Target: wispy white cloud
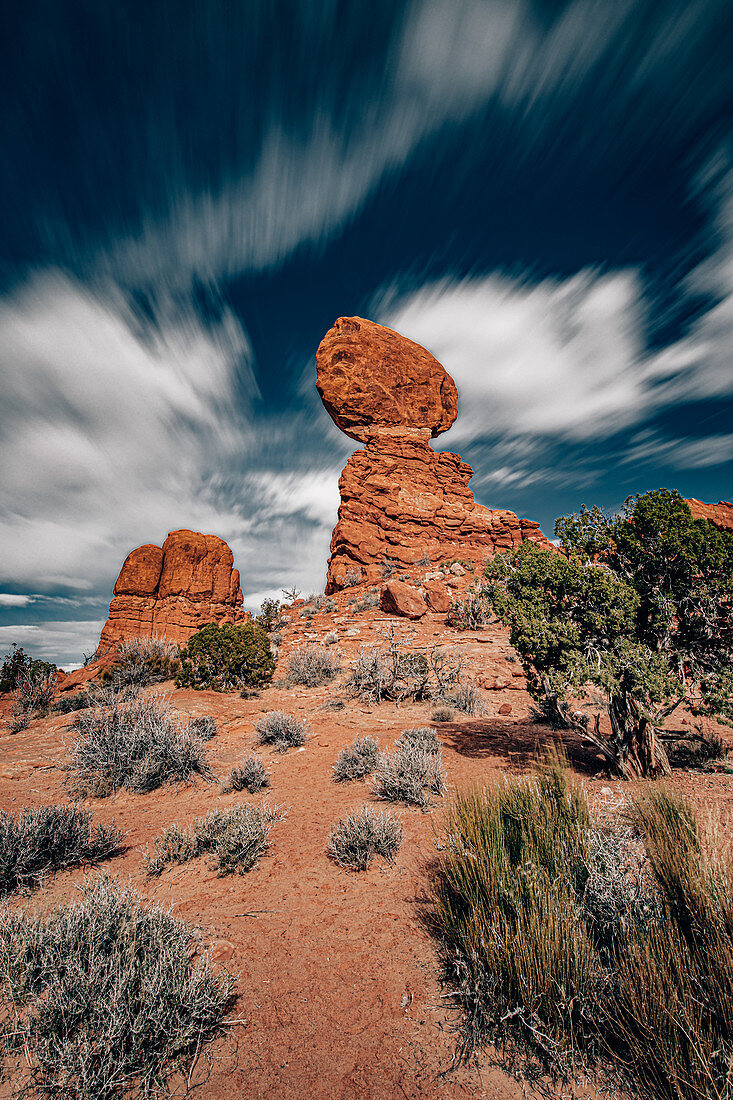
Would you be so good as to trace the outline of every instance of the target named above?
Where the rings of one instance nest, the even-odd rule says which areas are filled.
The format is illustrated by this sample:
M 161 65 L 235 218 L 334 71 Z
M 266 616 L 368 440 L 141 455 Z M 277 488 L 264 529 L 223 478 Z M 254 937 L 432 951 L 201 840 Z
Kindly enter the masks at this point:
M 0 607 L 24 607 L 33 602 L 33 597 L 29 595 L 20 594 L 0 593 Z
M 665 438 L 655 431 L 646 431 L 633 438 L 621 461 L 625 464 L 667 465 L 679 470 L 697 469 L 722 465 L 733 462 L 733 434 L 717 434 L 695 439 Z
M 61 665 L 77 664 L 83 653 L 91 653 L 95 651 L 103 622 L 94 620 L 80 620 L 78 621 L 47 621 L 31 624 L 19 624 L 0 626 L 0 652 L 4 652 L 12 643 L 16 643 L 32 653 L 34 657 L 53 661 Z

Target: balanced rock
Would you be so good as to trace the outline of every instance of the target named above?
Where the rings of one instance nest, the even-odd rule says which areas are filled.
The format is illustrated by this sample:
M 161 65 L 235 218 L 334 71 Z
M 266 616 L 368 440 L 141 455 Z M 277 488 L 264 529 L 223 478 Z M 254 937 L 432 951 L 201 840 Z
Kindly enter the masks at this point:
M 536 522 L 521 520 L 513 513 L 477 505 L 468 486 L 473 470 L 454 453 L 433 451 L 428 441 L 450 428 L 457 415 L 457 392 L 453 380 L 430 352 L 395 332 L 363 318 L 340 318 L 321 341 L 317 354 L 317 388 L 332 419 L 348 435 L 366 444 L 348 460 L 339 482 L 341 501 L 338 522 L 332 537 L 326 592 L 333 592 L 356 580 L 372 583 L 382 577 L 385 564 L 404 568 L 426 566 L 454 556 L 481 562 L 498 550 L 511 550 L 528 538 L 549 545 Z
M 116 582 L 107 620 L 101 634 L 99 652 L 104 653 L 114 648 L 119 641 L 139 636 L 158 635 L 180 645 L 207 622 L 236 622 L 244 619 L 239 572 L 233 566 L 233 554 L 226 542 L 214 535 L 205 535 L 184 529 L 170 533 L 161 548 L 149 543 L 132 551 L 126 558 Z
M 695 519 L 707 519 L 720 529 L 727 530 L 733 530 L 733 504 L 728 501 L 721 501 L 716 504 L 708 504 L 692 498 L 686 501 Z

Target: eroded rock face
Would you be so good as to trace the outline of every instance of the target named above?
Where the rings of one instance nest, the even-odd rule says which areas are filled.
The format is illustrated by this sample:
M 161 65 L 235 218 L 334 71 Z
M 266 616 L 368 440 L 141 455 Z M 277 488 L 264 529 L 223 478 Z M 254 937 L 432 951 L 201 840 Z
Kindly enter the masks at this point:
M 148 544 L 133 550 L 125 560 L 116 583 L 107 621 L 101 633 L 100 652 L 110 651 L 119 641 L 137 636 L 160 635 L 180 645 L 204 624 L 210 622 L 235 622 L 244 619 L 239 573 L 233 566 L 233 552 L 223 540 L 213 535 L 205 535 L 184 529 L 169 533 L 162 547 Z
M 340 318 L 324 338 L 317 352 L 317 386 L 328 412 L 343 431 L 367 444 L 350 458 L 340 478 L 341 506 L 332 539 L 326 591 L 333 592 L 358 579 L 370 583 L 382 579 L 385 563 L 404 568 L 460 557 L 482 562 L 495 551 L 512 549 L 528 538 L 549 545 L 536 522 L 519 519 L 514 513 L 477 506 L 468 485 L 473 471 L 457 454 L 433 452 L 428 440 L 449 428 L 457 416 L 457 391 L 451 378 L 429 352 L 389 329 L 360 318 Z
M 733 503 L 726 501 L 721 501 L 716 504 L 708 504 L 692 498 L 686 501 L 690 508 L 694 517 L 707 519 L 720 528 L 726 530 L 733 530 Z

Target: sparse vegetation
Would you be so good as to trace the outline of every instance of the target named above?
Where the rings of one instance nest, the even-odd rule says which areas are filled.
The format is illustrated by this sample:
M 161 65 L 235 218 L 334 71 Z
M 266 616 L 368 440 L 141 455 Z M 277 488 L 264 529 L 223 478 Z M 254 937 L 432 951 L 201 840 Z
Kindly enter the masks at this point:
M 433 709 L 430 716 L 431 721 L 442 723 L 454 721 L 453 720 L 455 716 L 452 708 L 445 706 L 438 706 Z
M 361 569 L 357 568 L 351 568 L 342 576 L 341 584 L 343 588 L 358 586 L 362 581 L 363 577 Z
M 328 646 L 336 644 L 338 641 L 338 635 L 335 631 L 330 631 L 324 636 L 323 640 L 323 644 Z
M 290 683 L 311 687 L 322 685 L 332 679 L 339 671 L 338 657 L 327 650 L 324 645 L 313 643 L 307 643 L 294 649 L 289 657 L 287 677 Z
M 149 876 L 158 876 L 168 865 L 186 863 L 204 854 L 214 854 L 219 875 L 235 873 L 243 874 L 252 869 L 269 847 L 269 836 L 273 825 L 284 818 L 284 812 L 277 806 L 239 804 L 229 809 L 214 811 L 195 821 L 190 829 L 186 830 L 175 824 L 165 830 L 155 842 L 154 855 L 144 854 L 145 870 Z
M 210 715 L 202 715 L 204 716 L 191 717 L 188 724 L 191 732 L 197 735 L 203 741 L 207 741 L 212 739 L 216 736 L 217 730 L 216 719 Z
M 361 696 L 373 704 L 386 699 L 402 702 L 407 699 L 421 700 L 443 696 L 450 686 L 459 682 L 463 661 L 461 656 L 436 646 L 424 651 L 411 651 L 395 639 L 394 632 L 390 631 L 385 637 L 386 646 L 362 647 L 358 656 L 352 667 L 347 686 L 353 693 Z
M 340 865 L 353 870 L 367 870 L 375 855 L 379 855 L 388 863 L 393 864 L 402 841 L 403 831 L 402 824 L 397 816 L 388 812 L 377 812 L 365 805 L 358 811 L 353 811 L 346 817 L 339 820 L 330 833 L 328 846 L 329 854 Z
M 0 666 L 0 694 L 14 691 L 19 685 L 23 678 L 38 679 L 52 677 L 56 679 L 60 670 L 55 664 L 37 659 L 33 659 L 30 655 L 26 654 L 23 648 L 13 643 L 10 650 L 5 655 Z
M 85 709 L 91 705 L 89 697 L 86 691 L 82 690 L 75 692 L 71 692 L 58 696 L 53 703 L 51 709 L 54 713 L 63 714 L 68 714 L 80 709 Z
M 356 738 L 352 744 L 340 752 L 333 767 L 333 777 L 335 782 L 346 782 L 364 778 L 372 773 L 378 762 L 380 752 L 378 743 L 374 738 L 361 736 Z
M 572 728 L 601 751 L 610 768 L 625 778 L 664 774 L 671 770 L 661 730 L 672 712 L 683 702 L 705 713 L 733 720 L 733 604 L 730 597 L 733 572 L 733 532 L 720 530 L 708 521 L 694 519 L 688 505 L 675 491 L 659 490 L 628 499 L 620 515 L 610 518 L 597 507 L 557 521 L 563 555 L 527 541 L 509 556 L 498 555 L 487 565 L 487 595 L 500 617 L 510 626 L 512 643 L 522 659 L 530 693 L 553 713 L 557 724 Z M 574 710 L 570 700 L 584 694 L 589 683 L 600 689 L 606 701 L 592 710 Z M 604 709 L 611 723 L 611 737 L 601 734 L 599 717 Z
M 378 797 L 389 802 L 402 802 L 408 805 L 414 805 L 424 809 L 430 804 L 430 794 L 442 795 L 444 788 L 444 781 L 440 751 L 426 751 L 413 743 L 398 746 L 393 753 L 381 753 L 374 772 L 372 791 Z
M 46 877 L 63 868 L 100 862 L 115 854 L 120 848 L 124 835 L 113 825 L 92 825 L 92 815 L 90 811 L 76 807 L 44 805 L 34 809 L 23 808 L 16 816 L 0 810 L 0 897 L 19 889 L 36 888 Z
M 74 797 L 105 797 L 122 787 L 137 792 L 150 791 L 168 783 L 191 783 L 198 777 L 211 781 L 213 777 L 204 740 L 189 723 L 180 724 L 173 718 L 170 706 L 161 697 L 127 696 L 113 698 L 109 705 L 96 706 L 78 715 L 74 723 L 75 737 L 70 752 L 66 785 Z
M 46 671 L 40 668 L 26 667 L 19 672 L 14 691 L 11 712 L 10 731 L 16 733 L 27 728 L 34 716 L 42 716 L 46 714 L 56 695 L 58 682 L 55 672 Z
M 280 601 L 271 599 L 264 599 L 261 605 L 259 614 L 255 618 L 255 623 L 269 634 L 279 630 L 286 623 L 281 614 L 281 608 Z
M 117 644 L 115 658 L 112 664 L 101 672 L 99 677 L 102 682 L 110 682 L 117 687 L 130 686 L 142 687 L 174 678 L 180 667 L 178 646 L 163 637 L 155 636 L 142 636 L 122 641 Z
M 396 749 L 413 748 L 432 754 L 440 753 L 441 746 L 435 730 L 429 727 L 417 727 L 403 730 L 401 736 L 395 743 Z
M 360 598 L 349 605 L 350 610 L 354 613 L 359 613 L 379 607 L 379 593 L 375 590 L 369 590 Z
M 467 591 L 464 597 L 451 602 L 447 615 L 447 621 L 449 625 L 458 630 L 478 630 L 490 620 L 492 612 L 491 603 L 480 589 L 472 588 Z
M 474 683 L 464 683 L 456 686 L 444 692 L 441 697 L 443 701 L 453 708 L 474 717 L 479 717 L 487 713 L 487 707 L 478 689 Z
M 191 960 L 192 929 L 159 906 L 144 904 L 138 894 L 104 875 L 85 882 L 79 900 L 46 916 L 25 914 L 22 910 L 0 909 L 0 1001 L 2 1008 L 2 1047 L 5 1055 L 21 1055 L 22 1077 L 12 1095 L 74 1100 L 115 1100 L 123 1096 L 153 1097 L 164 1091 L 166 1080 L 175 1069 L 186 1071 L 201 1048 L 216 1036 L 232 999 L 234 979 L 224 972 L 215 973 L 206 954 L 195 966 Z
M 221 691 L 234 691 L 246 687 L 258 687 L 272 680 L 275 665 L 269 638 L 265 630 L 252 621 L 247 621 L 241 624 L 208 624 L 190 638 L 186 646 L 181 652 L 181 668 L 176 677 L 176 686 Z
M 261 758 L 253 755 L 249 755 L 244 758 L 241 765 L 233 769 L 224 789 L 228 792 L 246 790 L 250 793 L 255 793 L 270 785 L 270 776 L 265 767 Z
M 432 883 L 433 921 L 446 969 L 464 1011 L 463 1055 L 488 1041 L 497 1048 L 506 1067 L 534 1081 L 546 1076 L 565 1085 L 587 1075 L 650 1100 L 730 1098 L 733 1035 L 730 994 L 733 977 L 733 874 L 728 855 L 712 847 L 689 806 L 677 796 L 655 787 L 633 795 L 625 815 L 593 817 L 583 791 L 554 760 L 531 780 L 515 779 L 455 796 L 446 816 L 443 856 Z
M 306 724 L 293 715 L 280 711 L 271 711 L 259 718 L 255 725 L 260 743 L 269 744 L 278 752 L 284 752 L 293 747 L 299 747 L 305 744 L 307 737 Z

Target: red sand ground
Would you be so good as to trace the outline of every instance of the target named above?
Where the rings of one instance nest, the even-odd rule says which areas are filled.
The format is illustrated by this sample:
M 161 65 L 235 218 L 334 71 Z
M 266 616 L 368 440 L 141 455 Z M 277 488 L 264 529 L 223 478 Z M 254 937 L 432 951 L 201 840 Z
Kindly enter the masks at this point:
M 272 774 L 272 788 L 258 795 L 221 793 L 220 784 L 165 789 L 145 795 L 121 794 L 87 803 L 99 821 L 114 822 L 127 833 L 127 850 L 104 866 L 200 928 L 204 943 L 212 943 L 214 957 L 239 976 L 239 1000 L 231 1016 L 242 1021 L 212 1047 L 211 1065 L 201 1056 L 192 1075 L 197 1095 L 214 1099 L 235 1096 L 284 1100 L 370 1098 L 521 1098 L 526 1090 L 482 1055 L 473 1066 L 454 1066 L 456 1014 L 441 983 L 434 946 L 422 926 L 427 866 L 435 854 L 435 828 L 440 826 L 442 799 L 427 813 L 398 806 L 406 834 L 394 868 L 375 864 L 367 873 L 348 873 L 327 858 L 328 830 L 347 810 L 373 800 L 365 783 L 334 784 L 330 771 L 339 751 L 360 733 L 374 735 L 387 748 L 405 727 L 428 722 L 430 704 L 367 706 L 343 693 L 343 676 L 334 684 L 313 689 L 271 687 L 255 699 L 163 687 L 181 715 L 215 715 L 220 730 L 211 744 L 217 776 L 223 780 L 246 752 L 260 752 Z M 208 810 L 246 800 L 275 802 L 287 809 L 287 818 L 273 828 L 270 851 L 248 875 L 218 878 L 203 858 L 149 881 L 144 874 L 140 849 L 174 821 L 185 825 Z M 489 710 L 486 719 L 463 718 L 439 727 L 448 789 L 530 769 L 536 745 L 549 739 L 548 730 L 531 722 L 529 696 L 514 687 L 484 693 Z M 71 740 L 73 715 L 41 719 L 16 736 L 0 728 L 0 807 L 11 811 L 48 802 L 64 802 L 64 744 Z M 472 677 L 499 663 L 511 677 L 511 654 L 504 631 L 495 624 L 477 633 L 456 633 L 437 615 L 415 624 L 391 619 L 397 631 L 418 645 L 439 640 L 467 654 Z M 361 643 L 375 641 L 387 622 L 382 612 L 345 613 L 349 592 L 339 595 L 339 613 L 303 619 L 293 610 L 280 665 L 294 642 L 336 629 L 345 668 Z M 313 733 L 305 747 L 282 755 L 257 747 L 253 723 L 262 712 L 280 708 L 307 719 Z M 677 772 L 671 782 L 702 806 L 719 806 L 724 823 L 733 813 L 733 775 Z M 83 871 L 59 873 L 43 889 L 12 903 L 45 910 L 70 899 Z M 566 743 L 573 764 L 593 793 L 615 784 L 598 777 L 595 757 L 570 736 Z M 322 709 L 335 697 L 346 702 L 343 711 Z M 512 714 L 498 715 L 499 706 L 510 702 Z

